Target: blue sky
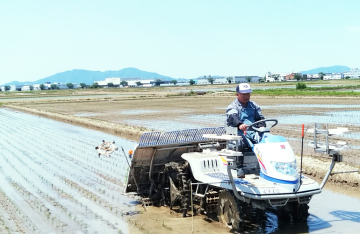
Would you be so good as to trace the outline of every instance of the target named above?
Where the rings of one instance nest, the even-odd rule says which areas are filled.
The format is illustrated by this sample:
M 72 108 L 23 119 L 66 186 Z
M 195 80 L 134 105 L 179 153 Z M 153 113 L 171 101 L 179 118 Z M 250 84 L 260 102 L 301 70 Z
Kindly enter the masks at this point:
M 50 1 L 0 0 L 0 85 L 12 81 L 34 81 L 61 72 L 74 69 L 81 69 L 101 71 L 122 69 L 128 67 L 132 67 L 176 78 L 192 78 L 204 75 L 264 75 L 267 71 L 280 72 L 302 71 L 324 66 L 343 65 L 351 67 L 360 67 L 360 1 L 305 0 L 301 1 L 285 0 L 261 0 L 257 1 L 227 0 L 183 0 L 179 1 L 169 0 L 116 0 L 112 1 L 72 0 Z

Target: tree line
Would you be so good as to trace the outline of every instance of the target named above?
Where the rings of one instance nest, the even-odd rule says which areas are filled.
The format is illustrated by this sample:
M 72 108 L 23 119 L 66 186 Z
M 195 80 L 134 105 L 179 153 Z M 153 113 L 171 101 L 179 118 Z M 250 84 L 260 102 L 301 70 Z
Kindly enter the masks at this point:
M 60 89 L 58 85 L 54 84 L 51 84 L 49 88 L 52 89 L 53 90 Z M 7 85 L 3 88 L 4 90 L 0 87 L 0 91 L 8 91 L 11 89 L 11 86 Z M 39 88 L 41 89 L 39 90 L 47 90 L 48 88 L 45 84 L 40 84 Z M 74 84 L 72 83 L 67 83 L 66 85 L 69 89 L 73 89 L 74 88 Z M 84 83 L 80 83 L 79 86 L 82 88 L 86 88 L 89 86 Z M 31 84 L 29 88 L 31 92 L 32 91 L 34 90 L 34 86 L 32 85 Z M 16 91 L 21 91 L 21 89 L 20 89 Z
M 100 88 L 101 86 L 96 82 L 95 81 L 92 85 L 88 85 L 84 83 L 79 83 L 79 88 Z M 307 77 L 299 74 L 294 74 L 294 79 L 298 81 L 307 79 Z M 210 84 L 214 84 L 215 79 L 209 75 L 208 77 L 204 76 L 203 78 L 207 78 L 207 80 Z M 154 83 L 155 86 L 159 86 L 165 82 L 160 79 L 156 79 Z M 52 84 L 48 87 L 53 90 L 60 89 L 57 84 Z M 12 88 L 8 85 L 3 87 L 4 90 L 0 87 L 0 91 L 9 91 Z M 234 78 L 229 76 L 230 77 L 226 77 L 227 82 L 230 84 L 234 82 Z M 40 90 L 44 90 L 49 89 L 44 84 L 40 84 L 40 87 L 39 85 Z M 126 81 L 122 81 L 121 80 L 120 85 L 124 87 L 128 86 L 128 82 Z M 71 83 L 67 83 L 66 85 L 69 89 L 73 89 L 75 84 Z M 323 80 L 325 75 L 325 73 L 321 72 L 319 73 L 318 74 L 320 79 Z M 251 76 L 247 76 L 246 75 L 245 80 L 250 83 L 253 77 Z M 279 74 L 275 74 L 271 77 L 275 79 L 273 80 L 278 80 L 279 78 Z M 190 85 L 194 85 L 196 83 L 195 80 L 191 79 L 190 78 L 189 83 Z M 172 85 L 175 85 L 179 82 L 176 80 L 171 80 Z M 137 86 L 141 86 L 144 84 L 140 81 L 137 81 L 136 84 Z M 112 83 L 108 83 L 107 86 L 110 87 L 117 87 Z M 267 77 L 263 77 L 260 81 L 261 82 L 265 82 L 266 78 Z M 34 86 L 30 85 L 30 90 L 34 90 Z M 346 75 L 345 79 L 350 79 L 350 77 Z
M 302 80 L 306 80 L 307 79 L 307 75 L 294 74 L 293 80 L 294 79 L 298 81 Z M 322 80 L 323 80 L 326 74 L 322 72 L 319 72 L 318 75 L 321 81 Z M 275 74 L 271 76 L 276 82 L 279 78 L 280 76 L 279 74 Z M 343 78 L 345 79 L 350 79 L 350 76 L 346 76 L 346 77 Z

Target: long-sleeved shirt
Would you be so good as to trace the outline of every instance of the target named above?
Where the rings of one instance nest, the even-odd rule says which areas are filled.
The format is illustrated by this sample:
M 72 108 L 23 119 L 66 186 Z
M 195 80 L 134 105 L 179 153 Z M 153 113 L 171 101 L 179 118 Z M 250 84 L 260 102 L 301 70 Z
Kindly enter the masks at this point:
M 237 127 L 243 123 L 240 119 L 240 113 L 246 108 L 253 108 L 255 111 L 255 121 L 260 121 L 258 120 L 266 119 L 265 118 L 262 114 L 260 107 L 257 103 L 252 101 L 248 101 L 246 107 L 243 107 L 241 103 L 236 99 L 227 107 L 226 111 L 227 121 L 228 126 Z

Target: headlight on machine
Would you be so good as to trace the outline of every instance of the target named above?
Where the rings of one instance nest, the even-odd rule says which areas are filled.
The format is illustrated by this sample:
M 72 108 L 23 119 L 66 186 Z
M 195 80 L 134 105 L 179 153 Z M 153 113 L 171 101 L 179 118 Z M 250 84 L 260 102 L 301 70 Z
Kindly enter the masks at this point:
M 279 172 L 286 175 L 293 176 L 297 173 L 297 170 L 296 161 L 290 162 L 277 162 L 271 161 L 271 163 L 274 169 Z

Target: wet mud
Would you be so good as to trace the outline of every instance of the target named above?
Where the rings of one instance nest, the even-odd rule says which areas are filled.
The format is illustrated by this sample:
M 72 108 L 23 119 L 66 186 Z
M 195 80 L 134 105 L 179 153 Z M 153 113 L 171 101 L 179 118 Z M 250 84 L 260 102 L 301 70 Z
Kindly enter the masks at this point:
M 283 234 L 296 233 L 357 233 L 358 228 L 360 228 L 360 201 L 358 192 L 356 197 L 350 196 L 327 189 L 324 189 L 321 194 L 315 195 L 309 204 L 309 216 L 305 222 L 295 222 L 291 219 L 279 216 L 276 209 L 263 211 L 257 209 L 253 209 L 252 216 L 247 218 L 245 222 L 244 230 L 240 231 L 234 231 L 216 221 L 213 216 L 199 215 L 195 215 L 193 220 L 192 217 L 181 218 L 181 212 L 170 211 L 168 207 L 150 207 L 142 210 L 141 214 L 133 217 L 129 220 L 129 224 L 131 233 L 156 233 L 163 234 L 171 232 L 176 233 L 204 233 L 279 233 Z M 326 186 L 332 189 L 336 189 L 336 187 Z
M 203 215 L 196 215 L 193 222 L 192 217 L 182 218 L 180 212 L 170 211 L 168 207 L 143 207 L 136 204 L 136 199 L 122 195 L 127 165 L 125 158 L 117 151 L 112 158 L 99 158 L 94 148 L 100 138 L 114 138 L 113 136 L 25 114 L 8 111 L 1 111 L 1 120 L 11 123 L 10 128 L 5 131 L 2 128 L 1 135 L 7 137 L 1 139 L 1 191 L 0 198 L 1 229 L 8 232 L 31 233 L 55 232 L 62 233 L 76 232 L 91 233 L 100 233 L 104 230 L 108 233 L 172 233 L 192 233 L 224 233 L 234 232 L 217 222 L 216 218 Z M 295 223 L 290 220 L 279 219 L 274 209 L 264 212 L 254 210 L 251 219 L 246 222 L 244 233 L 315 233 L 342 232 L 345 230 L 350 233 L 360 228 L 359 214 L 360 206 L 359 199 L 351 197 L 345 194 L 338 194 L 325 189 L 321 194 L 315 195 L 310 204 L 310 215 L 306 223 Z M 115 137 L 117 144 L 124 147 L 126 151 L 134 146 L 135 142 L 127 141 Z M 336 187 L 331 189 L 339 190 L 344 187 Z M 352 195 L 358 193 L 354 190 Z
M 158 130 L 163 131 L 180 130 L 187 127 L 196 128 L 223 125 L 225 107 L 235 98 L 227 94 L 215 95 L 205 97 L 157 98 L 111 99 L 111 101 L 99 98 L 79 103 L 71 101 L 31 103 L 16 104 L 13 108 L 20 108 L 29 112 L 70 123 L 101 130 L 136 141 L 143 131 Z M 104 209 L 113 214 L 112 209 L 121 210 L 121 215 L 115 216 L 125 222 L 124 227 L 113 230 L 126 232 L 127 224 L 131 233 L 191 233 L 192 227 L 192 217 L 182 219 L 180 214 L 170 210 L 166 207 L 146 207 L 136 206 L 124 196 L 125 203 L 114 203 L 101 192 L 109 190 L 116 194 L 121 194 L 123 184 L 115 181 L 124 181 L 126 162 L 122 160 L 123 168 L 113 172 L 109 168 L 113 159 L 100 159 L 104 169 L 85 169 L 89 175 L 86 179 L 73 172 L 56 176 L 57 180 L 68 187 L 51 188 L 53 199 L 55 194 L 61 205 L 51 204 L 55 207 L 68 207 L 72 210 L 79 199 L 75 199 L 73 193 L 65 193 L 68 189 L 76 191 L 77 197 L 85 197 L 82 204 L 88 204 L 87 208 L 94 206 L 99 215 L 94 215 L 94 211 L 87 216 L 83 213 L 77 217 L 99 222 L 91 227 L 88 221 L 86 228 L 65 218 L 56 218 L 69 215 L 66 211 L 54 217 L 55 225 L 51 224 L 47 221 L 40 223 L 41 228 L 37 227 L 32 231 L 52 229 L 59 230 L 63 227 L 67 230 L 80 230 L 84 232 L 90 232 L 97 229 L 97 225 L 104 226 L 103 222 L 111 227 L 114 223 L 110 216 L 106 221 L 104 212 L 100 217 L 100 210 Z M 351 134 L 336 137 L 331 140 L 346 140 L 351 146 L 350 150 L 344 151 L 345 164 L 340 164 L 334 169 L 347 170 L 358 167 L 359 163 L 359 144 L 360 121 L 356 121 L 359 111 L 359 99 L 351 98 L 333 100 L 329 99 L 300 99 L 291 98 L 270 100 L 262 97 L 254 97 L 253 100 L 257 101 L 263 108 L 264 114 L 268 117 L 293 119 L 282 126 L 281 121 L 272 133 L 286 136 L 298 155 L 301 147 L 299 115 L 306 123 L 306 128 L 311 128 L 314 116 L 326 116 L 323 120 L 328 123 L 330 127 L 350 127 Z M 254 211 L 254 216 L 246 225 L 244 233 L 310 233 L 346 232 L 350 233 L 359 229 L 360 206 L 357 198 L 324 190 L 322 194 L 316 195 L 310 203 L 310 215 L 306 223 L 300 224 L 285 220 L 279 219 L 274 211 L 260 212 Z M 309 156 L 304 164 L 304 169 L 307 174 L 319 179 L 324 175 L 330 160 L 325 156 L 314 153 L 312 149 L 306 146 L 314 137 L 308 132 L 304 137 L 305 146 L 304 155 Z M 215 220 L 203 215 L 196 215 L 194 219 L 194 233 L 230 233 L 229 228 L 222 226 Z M 341 185 L 334 190 L 354 191 L 352 195 L 358 194 L 358 173 L 351 179 L 347 177 L 333 177 L 326 187 L 333 183 Z M 54 149 L 54 157 L 58 161 L 47 161 L 51 164 L 80 165 L 86 161 L 77 160 L 61 151 Z M 20 193 L 26 194 L 26 190 L 22 190 L 22 183 L 26 184 L 26 180 L 14 183 L 6 179 L 8 186 L 13 188 L 15 194 Z M 6 222 L 5 225 L 12 230 L 26 230 L 31 232 L 31 228 L 27 228 Z M 38 213 L 44 212 L 38 219 L 43 219 L 48 215 L 45 211 L 34 206 L 26 209 L 33 209 Z M 81 130 L 71 130 L 73 127 L 64 127 L 67 133 L 79 136 Z M 334 108 L 336 113 L 347 112 L 347 120 L 340 114 L 334 116 Z M 99 133 L 93 133 L 89 137 L 93 139 L 99 139 Z M 134 147 L 135 142 L 123 143 L 130 148 Z M 87 164 L 95 168 L 96 162 L 91 161 Z M 3 217 L 13 214 L 9 211 L 4 213 Z M 10 145 L 10 148 L 21 148 L 17 145 Z M 49 182 L 39 180 L 43 183 L 49 187 Z M 29 194 L 35 194 L 35 191 L 28 189 Z M 85 153 L 90 160 L 90 150 Z M 30 220 L 28 226 L 34 225 L 34 221 Z M 119 159 L 124 156 L 119 155 L 113 158 Z M 81 147 L 91 147 L 89 143 Z M 91 182 L 83 182 L 94 177 Z M 118 132 L 114 131 L 114 126 L 118 128 Z M 11 144 L 7 140 L 3 145 Z M 101 188 L 92 189 L 95 185 Z M 304 104 L 311 105 L 302 108 Z M 353 206 L 347 206 L 349 201 Z M 318 105 L 325 105 L 321 109 Z M 288 106 L 283 108 L 285 102 Z M 42 207 L 40 202 L 37 207 Z
M 135 143 L 106 134 L 26 114 L 0 109 L 0 126 L 7 126 L 0 129 L 1 138 L 0 145 L 0 230 L 7 233 L 128 233 L 127 217 L 137 212 L 134 198 L 123 195 L 124 187 L 123 183 L 127 174 L 127 163 L 122 151 L 117 151 L 110 157 L 98 156 L 95 146 L 100 144 L 104 138 L 110 141 L 115 140 L 119 146 L 124 146 L 126 151 L 133 148 Z
M 218 127 L 224 125 L 225 117 L 225 110 L 228 104 L 235 99 L 234 94 L 223 92 L 216 92 L 202 96 L 180 97 L 176 96 L 164 97 L 160 95 L 156 96 L 138 96 L 132 99 L 122 98 L 103 99 L 99 98 L 80 103 L 75 100 L 52 102 L 46 101 L 14 104 L 10 107 L 50 118 L 100 130 L 137 141 L 143 132 L 152 131 L 172 131 L 193 128 Z M 301 155 L 301 124 L 305 123 L 305 130 L 313 128 L 314 122 L 327 123 L 329 128 L 347 127 L 351 132 L 340 136 L 334 136 L 329 139 L 332 144 L 342 140 L 350 146 L 347 150 L 342 152 L 344 162 L 351 166 L 358 168 L 360 164 L 360 98 L 302 97 L 304 98 L 292 97 L 283 98 L 254 96 L 252 100 L 257 102 L 262 107 L 263 113 L 267 118 L 275 118 L 279 120 L 279 124 L 272 130 L 272 134 L 285 136 L 292 146 L 296 154 Z M 314 138 L 313 134 L 306 132 L 304 139 L 304 156 L 321 157 L 325 155 L 316 153 L 308 145 Z M 319 140 L 324 142 L 325 138 L 320 135 Z M 310 170 L 308 175 L 315 175 Z

